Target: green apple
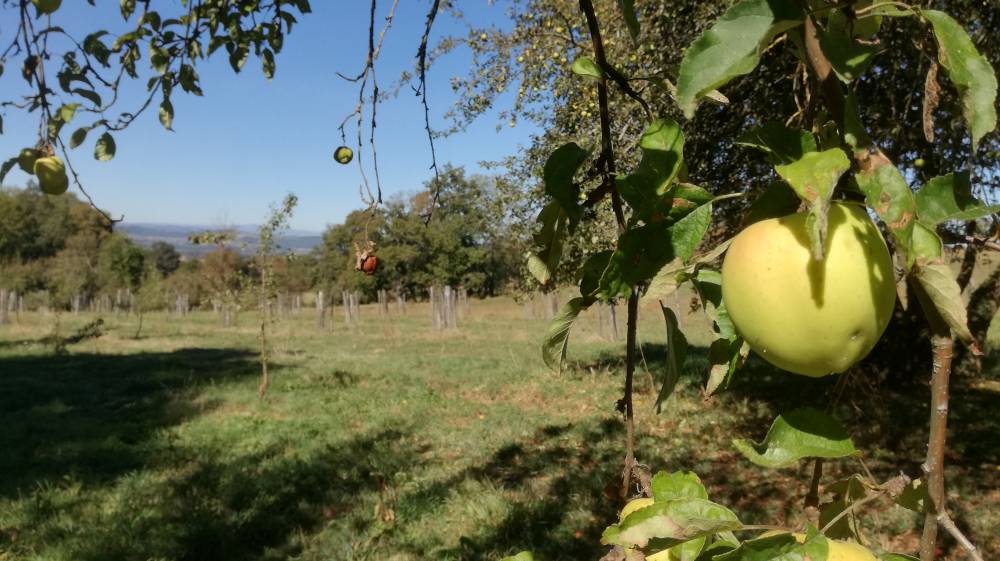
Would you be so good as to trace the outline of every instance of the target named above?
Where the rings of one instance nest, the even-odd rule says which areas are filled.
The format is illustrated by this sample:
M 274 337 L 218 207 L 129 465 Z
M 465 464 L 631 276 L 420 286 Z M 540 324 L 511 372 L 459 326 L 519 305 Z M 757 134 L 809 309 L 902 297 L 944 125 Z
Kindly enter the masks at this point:
M 924 167 L 926 161 L 922 158 L 916 158 L 914 162 L 914 166 L 919 169 Z
M 629 515 L 636 511 L 651 505 L 655 502 L 652 498 L 644 497 L 634 499 L 627 503 L 620 513 L 620 521 L 624 520 Z
M 353 153 L 352 149 L 346 146 L 340 146 L 335 150 L 334 154 L 334 158 L 338 163 L 343 164 L 347 164 L 351 162 L 353 158 Z
M 18 165 L 26 174 L 34 174 L 34 165 L 36 160 L 43 155 L 40 150 L 33 148 L 23 148 L 18 155 Z
M 756 353 L 775 366 L 794 373 L 814 377 L 843 372 L 868 354 L 882 335 L 892 315 L 896 295 L 892 261 L 882 236 L 861 205 L 833 203 L 828 214 L 828 228 L 824 260 L 816 261 L 811 257 L 805 212 L 754 223 L 735 237 L 727 252 L 722 269 L 722 290 L 723 302 L 738 332 Z
M 34 173 L 38 177 L 40 189 L 44 192 L 51 195 L 60 195 L 66 192 L 68 188 L 69 182 L 63 162 L 57 156 L 41 157 L 35 161 L 34 168 Z
M 39 16 L 53 13 L 59 9 L 62 0 L 32 0 L 32 4 L 34 5 Z

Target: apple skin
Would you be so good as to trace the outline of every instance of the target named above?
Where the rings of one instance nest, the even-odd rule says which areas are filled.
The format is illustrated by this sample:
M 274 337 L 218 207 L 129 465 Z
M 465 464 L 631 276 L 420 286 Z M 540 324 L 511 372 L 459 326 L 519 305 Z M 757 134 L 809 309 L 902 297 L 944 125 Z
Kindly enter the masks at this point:
M 346 146 L 340 146 L 335 150 L 334 155 L 334 159 L 339 163 L 345 165 L 351 162 L 353 158 L 353 153 L 352 149 Z
M 892 261 L 882 236 L 861 206 L 833 202 L 829 211 L 825 258 L 815 262 L 810 255 L 805 212 L 752 224 L 735 237 L 726 254 L 722 269 L 722 294 L 724 303 L 737 331 L 757 354 L 776 367 L 813 378 L 843 372 L 866 356 L 879 340 L 892 315 L 896 296 Z
M 629 501 L 622 510 L 620 514 L 619 521 L 623 521 L 627 516 L 636 511 L 654 504 L 654 499 L 646 497 L 641 497 Z
M 62 0 L 32 0 L 32 3 L 35 7 L 38 15 L 44 15 L 53 13 L 60 8 Z
M 63 162 L 57 156 L 41 157 L 35 161 L 34 168 L 34 172 L 38 179 L 41 190 L 47 194 L 52 195 L 60 195 L 66 192 L 68 188 L 69 182 Z
M 857 543 L 827 538 L 828 548 L 827 561 L 878 561 L 874 554 L 866 548 Z M 769 531 L 760 535 L 759 538 L 763 538 L 785 534 L 788 532 L 778 531 Z M 794 533 L 793 536 L 799 543 L 804 543 L 806 538 L 805 534 L 799 533 Z
M 26 173 L 32 175 L 34 174 L 34 165 L 37 159 L 43 155 L 40 150 L 32 148 L 23 148 L 18 155 L 18 166 Z

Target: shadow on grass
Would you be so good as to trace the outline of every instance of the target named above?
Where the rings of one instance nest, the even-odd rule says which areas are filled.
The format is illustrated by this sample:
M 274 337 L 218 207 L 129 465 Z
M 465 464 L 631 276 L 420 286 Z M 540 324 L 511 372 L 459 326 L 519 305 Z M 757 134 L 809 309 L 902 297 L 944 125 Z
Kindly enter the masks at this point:
M 188 399 L 179 399 L 185 391 L 202 384 L 255 376 L 259 373 L 256 354 L 247 351 L 214 349 L 182 349 L 173 352 L 108 355 L 82 353 L 0 358 L 0 461 L 0 496 L 12 496 L 33 486 L 71 476 L 83 482 L 102 482 L 143 466 L 150 451 L 143 444 L 153 433 L 211 409 L 212 403 L 193 403 Z

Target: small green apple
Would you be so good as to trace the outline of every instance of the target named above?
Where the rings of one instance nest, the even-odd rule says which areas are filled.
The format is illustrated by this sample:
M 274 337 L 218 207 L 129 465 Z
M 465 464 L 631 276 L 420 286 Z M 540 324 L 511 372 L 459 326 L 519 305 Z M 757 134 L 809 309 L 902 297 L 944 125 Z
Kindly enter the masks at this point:
M 38 177 L 40 189 L 44 192 L 51 195 L 60 195 L 66 192 L 68 188 L 69 182 L 63 162 L 56 156 L 40 157 L 35 161 L 34 168 L 34 173 Z
M 53 13 L 60 8 L 62 0 L 32 0 L 32 3 L 35 7 L 38 15 L 45 15 Z
M 843 372 L 868 354 L 882 335 L 892 315 L 896 295 L 892 261 L 882 236 L 861 205 L 833 203 L 828 214 L 828 228 L 824 260 L 815 262 L 811 255 L 806 212 L 754 223 L 735 237 L 727 252 L 722 269 L 722 293 L 724 304 L 738 332 L 756 353 L 775 366 L 794 373 L 814 377 Z
M 335 150 L 334 154 L 334 158 L 338 163 L 346 165 L 352 161 L 353 157 L 353 153 L 352 149 L 346 146 L 340 146 Z
M 926 161 L 922 158 L 916 158 L 914 162 L 914 166 L 919 169 L 924 167 Z
M 34 165 L 36 160 L 44 154 L 40 150 L 33 148 L 23 148 L 18 155 L 18 165 L 26 174 L 34 174 Z

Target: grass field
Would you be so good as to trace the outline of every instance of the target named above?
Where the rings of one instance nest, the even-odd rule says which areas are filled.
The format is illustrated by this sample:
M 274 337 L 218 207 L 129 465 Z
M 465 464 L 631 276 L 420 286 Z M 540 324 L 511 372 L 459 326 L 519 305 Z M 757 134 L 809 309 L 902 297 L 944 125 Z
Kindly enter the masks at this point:
M 142 339 L 133 339 L 136 318 L 107 316 L 104 335 L 68 345 L 64 354 L 53 354 L 53 336 L 69 336 L 94 316 L 55 315 L 29 314 L 0 329 L 0 560 L 343 560 L 494 559 L 528 548 L 550 560 L 599 558 L 599 535 L 620 507 L 603 490 L 618 480 L 624 447 L 624 427 L 613 411 L 621 386 L 622 345 L 598 336 L 593 315 L 584 316 L 570 343 L 570 369 L 558 375 L 543 368 L 538 347 L 545 320 L 524 318 L 523 307 L 505 299 L 475 301 L 457 330 L 433 332 L 425 305 L 410 305 L 407 315 L 381 319 L 366 306 L 360 326 L 318 329 L 311 311 L 280 321 L 273 329 L 272 387 L 265 401 L 257 398 L 256 318 L 245 313 L 234 328 L 222 329 L 213 313 L 200 312 L 183 319 L 157 314 L 146 316 Z M 654 307 L 641 310 L 640 340 L 652 372 L 638 371 L 638 457 L 653 469 L 694 470 L 703 478 L 713 499 L 732 507 L 746 523 L 798 524 L 810 471 L 790 469 L 769 472 L 745 462 L 729 444 L 734 436 L 761 439 L 776 411 L 808 403 L 824 405 L 834 379 L 813 380 L 777 373 L 753 360 L 733 390 L 706 401 L 700 392 L 708 332 L 697 314 L 683 316 L 693 348 L 691 367 L 661 415 L 654 414 L 651 380 L 664 351 L 661 313 Z M 986 559 L 1000 557 L 1000 424 L 997 387 L 955 382 L 948 471 L 954 516 L 985 548 Z M 882 479 L 918 465 L 923 456 L 928 396 L 925 384 L 907 389 L 857 393 L 837 407 L 837 413 L 854 431 L 870 468 Z M 867 534 L 875 546 L 913 551 L 917 542 L 917 514 L 880 504 L 863 519 Z M 828 463 L 826 475 L 833 478 L 859 468 L 854 460 Z M 963 556 L 946 541 L 943 547 L 954 560 Z

